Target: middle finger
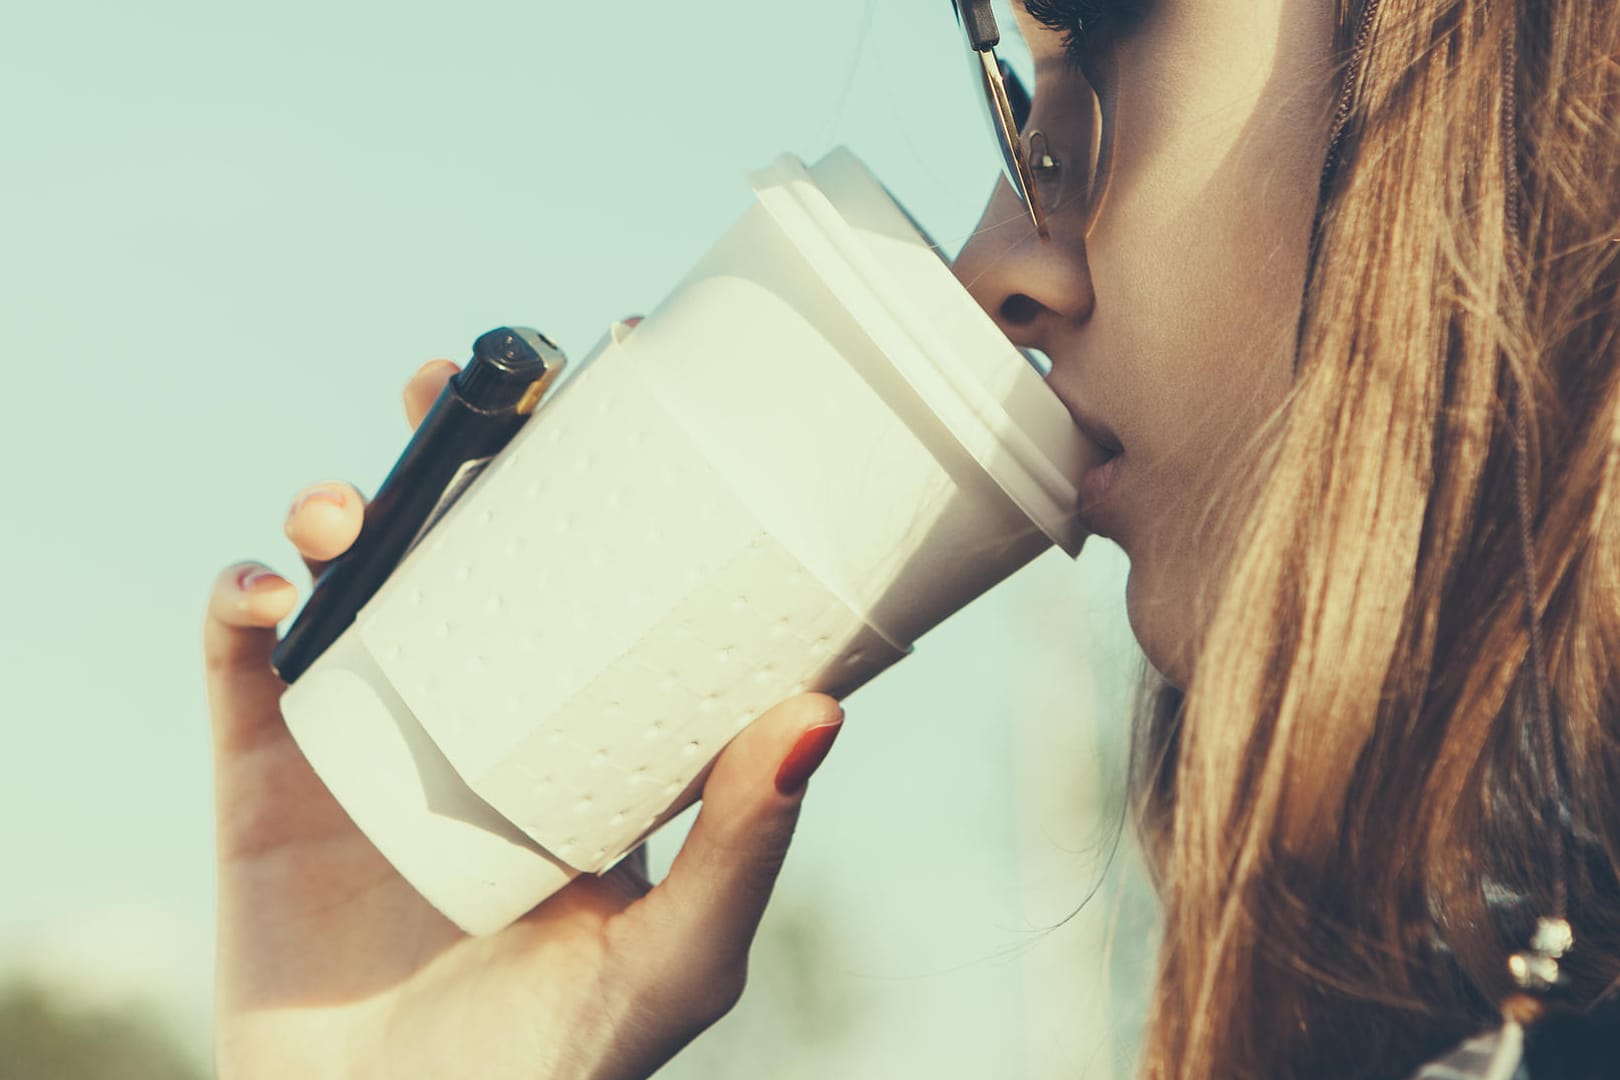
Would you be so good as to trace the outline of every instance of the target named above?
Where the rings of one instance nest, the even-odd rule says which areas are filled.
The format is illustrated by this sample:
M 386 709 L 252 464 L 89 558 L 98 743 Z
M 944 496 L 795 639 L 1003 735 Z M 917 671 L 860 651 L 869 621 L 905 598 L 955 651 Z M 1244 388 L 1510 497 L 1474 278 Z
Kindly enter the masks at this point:
M 329 563 L 351 547 L 361 532 L 366 500 L 354 486 L 340 482 L 326 482 L 306 488 L 295 497 L 284 523 L 285 534 L 297 549 L 312 577 L 317 579 Z

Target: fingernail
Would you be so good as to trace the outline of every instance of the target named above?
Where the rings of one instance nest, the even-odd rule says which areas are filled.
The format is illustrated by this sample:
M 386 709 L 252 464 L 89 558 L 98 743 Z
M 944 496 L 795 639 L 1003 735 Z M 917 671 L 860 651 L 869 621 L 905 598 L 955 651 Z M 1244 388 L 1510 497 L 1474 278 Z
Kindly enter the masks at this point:
M 812 775 L 823 761 L 830 750 L 842 725 L 842 715 L 838 720 L 818 725 L 804 732 L 784 760 L 776 776 L 775 785 L 780 794 L 787 796 L 795 795 L 802 791 Z
M 346 497 L 342 491 L 330 488 L 317 488 L 305 493 L 296 500 L 289 514 L 294 514 L 311 504 L 315 502 L 326 502 L 339 508 L 343 508 L 346 504 Z
M 242 568 L 237 577 L 237 585 L 242 592 L 255 592 L 288 583 L 280 575 L 265 567 L 255 565 Z

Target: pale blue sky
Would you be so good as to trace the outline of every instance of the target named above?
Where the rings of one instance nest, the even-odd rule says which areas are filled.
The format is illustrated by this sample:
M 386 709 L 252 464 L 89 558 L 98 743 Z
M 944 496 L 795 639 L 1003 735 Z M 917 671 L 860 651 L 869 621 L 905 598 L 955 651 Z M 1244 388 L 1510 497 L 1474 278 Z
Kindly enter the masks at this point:
M 7 579 L 0 701 L 7 741 L 0 792 L 6 867 L 0 898 L 0 964 L 56 965 L 76 977 L 152 991 L 204 1040 L 212 939 L 211 792 L 197 643 L 203 597 L 217 567 L 247 556 L 296 567 L 279 527 L 287 500 L 303 484 L 336 476 L 372 489 L 405 439 L 397 389 L 422 360 L 463 354 L 478 332 L 509 321 L 539 326 L 579 357 L 613 318 L 649 307 L 748 201 L 743 175 L 787 149 L 811 160 L 836 142 L 851 145 L 951 251 L 972 228 L 997 159 L 977 115 L 954 25 L 942 0 L 660 3 L 211 3 L 165 0 L 145 5 L 63 1 L 0 11 L 0 347 L 9 395 L 3 439 L 11 504 L 0 543 Z M 833 925 L 848 951 L 835 964 L 853 986 L 880 986 L 891 1013 L 850 1058 L 849 1076 L 887 1075 L 896 1061 L 964 1077 L 1020 1051 L 1016 971 L 981 959 L 1028 936 L 1016 891 L 1013 721 L 1062 724 L 1080 696 L 1117 720 L 1120 677 L 1093 684 L 1076 652 L 1100 653 L 1105 672 L 1135 671 L 1119 612 L 1120 558 L 1100 543 L 1075 567 L 1052 554 L 918 646 L 917 654 L 849 702 L 852 722 L 819 787 L 783 891 Z M 924 1032 L 979 1018 L 983 1032 L 952 1048 L 932 1044 Z

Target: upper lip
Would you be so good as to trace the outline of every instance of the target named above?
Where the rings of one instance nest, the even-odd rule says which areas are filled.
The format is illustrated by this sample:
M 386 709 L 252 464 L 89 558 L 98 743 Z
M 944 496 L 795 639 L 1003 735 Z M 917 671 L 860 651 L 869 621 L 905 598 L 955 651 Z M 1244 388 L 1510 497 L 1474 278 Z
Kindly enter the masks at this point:
M 1107 457 L 1111 459 L 1123 453 L 1123 446 L 1118 437 L 1108 425 L 1071 404 L 1068 409 L 1076 425 L 1086 437 L 1104 451 Z

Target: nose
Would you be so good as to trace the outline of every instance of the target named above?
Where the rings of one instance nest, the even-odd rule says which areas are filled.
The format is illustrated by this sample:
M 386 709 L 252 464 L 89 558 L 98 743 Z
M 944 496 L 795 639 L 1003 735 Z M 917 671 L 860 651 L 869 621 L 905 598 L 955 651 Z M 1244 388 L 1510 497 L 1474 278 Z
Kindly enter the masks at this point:
M 956 276 L 1008 337 L 1020 347 L 1045 349 L 1052 338 L 1090 318 L 1094 308 L 1095 296 L 1083 238 L 1053 221 L 1049 239 L 1040 239 L 1020 199 L 1004 179 L 991 197 L 975 231 L 952 265 Z

